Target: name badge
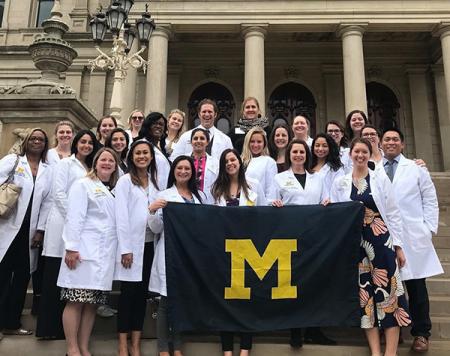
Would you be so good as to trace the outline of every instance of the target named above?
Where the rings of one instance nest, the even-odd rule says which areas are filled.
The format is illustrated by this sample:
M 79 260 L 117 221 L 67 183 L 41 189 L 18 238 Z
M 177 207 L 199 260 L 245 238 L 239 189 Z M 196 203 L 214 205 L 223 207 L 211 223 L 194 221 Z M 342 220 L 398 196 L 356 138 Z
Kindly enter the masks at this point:
M 284 186 L 289 188 L 290 187 L 294 187 L 295 185 L 295 183 L 291 180 L 287 181 L 286 181 L 284 185 Z
M 95 188 L 94 192 L 94 196 L 97 197 L 101 197 L 106 196 L 106 194 L 103 189 L 102 189 L 98 187 L 96 188 Z
M 17 167 L 16 172 L 15 170 L 15 175 L 16 175 L 20 177 L 25 177 L 25 169 L 22 167 Z

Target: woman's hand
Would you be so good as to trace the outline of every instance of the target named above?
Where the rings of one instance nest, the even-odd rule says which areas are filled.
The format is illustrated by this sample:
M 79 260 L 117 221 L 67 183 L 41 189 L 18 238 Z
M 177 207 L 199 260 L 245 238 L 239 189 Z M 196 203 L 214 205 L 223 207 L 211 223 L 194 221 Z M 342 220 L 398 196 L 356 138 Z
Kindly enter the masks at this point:
M 44 236 L 44 232 L 40 230 L 37 230 L 34 235 L 31 242 L 31 248 L 37 248 L 41 247 L 43 242 Z
M 80 262 L 81 264 L 81 259 L 80 255 L 78 251 L 74 251 L 66 250 L 65 261 L 66 264 L 70 270 L 74 270 L 77 266 L 77 263 Z
M 133 262 L 133 253 L 128 253 L 126 254 L 122 254 L 121 262 L 124 268 L 127 269 L 131 268 L 131 266 Z
M 406 258 L 404 253 L 401 247 L 397 246 L 395 246 L 396 255 L 397 261 L 399 268 L 401 268 L 405 266 L 406 262 Z
M 167 203 L 167 201 L 163 199 L 157 199 L 151 203 L 148 207 L 149 212 L 153 215 L 159 209 L 166 207 Z
M 419 166 L 420 167 L 425 167 L 426 169 L 426 162 L 422 159 L 414 159 L 415 164 Z
M 327 198 L 325 199 L 320 203 L 324 206 L 326 206 L 330 203 L 331 203 L 330 199 Z
M 282 200 L 278 199 L 273 201 L 272 202 L 272 206 L 280 208 L 283 207 L 283 203 Z

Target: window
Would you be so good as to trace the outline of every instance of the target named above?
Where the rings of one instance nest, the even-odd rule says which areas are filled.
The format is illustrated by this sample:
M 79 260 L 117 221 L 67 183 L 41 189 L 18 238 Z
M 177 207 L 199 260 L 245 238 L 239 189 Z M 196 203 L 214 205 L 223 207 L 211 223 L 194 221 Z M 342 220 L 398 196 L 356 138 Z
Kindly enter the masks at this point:
M 2 25 L 3 16 L 4 12 L 5 4 L 5 0 L 0 0 L 0 28 Z
M 42 26 L 42 22 L 50 18 L 51 9 L 52 9 L 54 4 L 54 0 L 38 0 L 37 17 L 36 27 L 40 27 Z

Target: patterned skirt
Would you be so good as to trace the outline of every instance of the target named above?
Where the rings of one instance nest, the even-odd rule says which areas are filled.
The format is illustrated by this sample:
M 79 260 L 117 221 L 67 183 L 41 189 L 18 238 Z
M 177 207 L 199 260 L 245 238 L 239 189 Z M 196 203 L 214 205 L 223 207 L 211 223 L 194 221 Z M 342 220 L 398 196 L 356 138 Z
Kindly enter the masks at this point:
M 61 293 L 61 300 L 69 302 L 85 303 L 92 304 L 105 305 L 107 302 L 107 296 L 106 292 L 98 290 L 83 289 L 73 288 L 62 288 Z

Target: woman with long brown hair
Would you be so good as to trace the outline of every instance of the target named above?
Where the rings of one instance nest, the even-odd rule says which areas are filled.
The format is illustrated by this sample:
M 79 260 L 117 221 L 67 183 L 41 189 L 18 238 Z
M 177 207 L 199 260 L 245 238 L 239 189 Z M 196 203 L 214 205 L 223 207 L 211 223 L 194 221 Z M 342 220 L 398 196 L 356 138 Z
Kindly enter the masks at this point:
M 118 304 L 117 326 L 119 337 L 119 356 L 129 356 L 127 337 L 131 333 L 131 345 L 132 355 L 140 355 L 140 343 L 145 315 L 147 299 L 147 292 L 154 252 L 154 235 L 147 225 L 149 204 L 154 201 L 159 190 L 157 183 L 157 174 L 154 149 L 151 143 L 143 139 L 135 141 L 131 145 L 127 159 L 128 172 L 119 179 L 115 188 L 116 204 L 115 202 L 118 243 L 114 280 L 121 280 L 121 292 Z
M 149 222 L 149 226 L 152 232 L 159 235 L 155 243 L 155 254 L 152 266 L 149 288 L 150 292 L 155 292 L 160 294 L 161 298 L 158 309 L 157 330 L 159 356 L 169 356 L 169 339 L 171 339 L 175 356 L 182 356 L 181 347 L 181 338 L 180 334 L 173 331 L 169 324 L 168 317 L 167 287 L 166 282 L 165 248 L 163 214 L 162 210 L 167 204 L 167 202 L 174 202 L 190 204 L 201 204 L 206 198 L 202 191 L 198 191 L 195 173 L 194 161 L 191 157 L 182 155 L 177 157 L 173 162 L 169 175 L 167 189 L 161 192 L 158 196 L 156 200 L 151 203 L 148 209 L 150 213 Z

